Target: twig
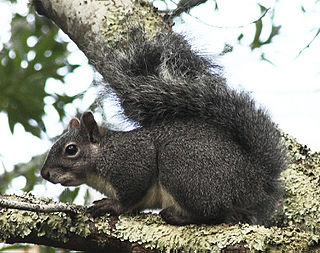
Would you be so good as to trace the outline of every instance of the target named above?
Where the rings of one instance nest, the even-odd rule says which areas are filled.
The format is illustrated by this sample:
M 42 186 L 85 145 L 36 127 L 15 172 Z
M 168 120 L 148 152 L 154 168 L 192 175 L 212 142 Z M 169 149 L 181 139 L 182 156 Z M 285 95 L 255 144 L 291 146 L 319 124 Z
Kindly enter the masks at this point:
M 266 9 L 259 18 L 247 24 L 236 26 L 218 26 L 209 24 L 203 21 L 199 18 L 194 16 L 187 12 L 185 12 L 186 14 L 195 19 L 201 23 L 207 26 L 215 28 L 226 29 L 233 29 L 242 28 L 252 24 L 254 24 L 258 22 L 263 18 L 264 18 L 267 13 L 268 13 L 271 8 L 270 7 Z M 179 7 L 177 9 L 173 10 L 171 14 L 168 15 L 171 16 L 171 20 L 172 19 L 177 16 L 175 13 L 176 11 Z M 173 3 L 177 6 L 178 6 L 178 4 L 172 0 L 168 0 Z M 201 3 L 206 1 L 198 1 L 201 2 Z
M 309 43 L 302 49 L 300 51 L 296 57 L 297 58 L 301 55 L 303 51 L 310 47 L 310 46 L 319 35 L 320 33 L 320 28 L 319 28 L 316 33 L 315 35 Z
M 9 200 L 2 196 L 0 196 L 0 207 L 7 208 L 17 209 L 22 210 L 40 212 L 48 213 L 55 212 L 76 213 L 76 212 L 84 210 L 84 208 L 80 206 L 74 206 L 68 205 L 64 203 L 48 204 L 36 204 L 24 202 L 19 201 Z
M 209 24 L 203 21 L 199 18 L 191 15 L 192 14 L 186 13 L 187 14 L 195 19 L 201 23 L 210 27 L 224 29 L 233 29 L 242 28 L 252 24 L 254 24 L 258 22 L 263 18 L 264 18 L 267 13 L 268 13 L 271 8 L 267 8 L 262 14 L 259 18 L 247 24 L 236 26 L 218 26 Z
M 189 13 L 189 10 L 194 7 L 199 5 L 207 1 L 208 0 L 180 0 L 178 4 L 177 3 L 177 8 L 170 14 L 172 18 L 175 17 L 179 16 L 182 12 Z

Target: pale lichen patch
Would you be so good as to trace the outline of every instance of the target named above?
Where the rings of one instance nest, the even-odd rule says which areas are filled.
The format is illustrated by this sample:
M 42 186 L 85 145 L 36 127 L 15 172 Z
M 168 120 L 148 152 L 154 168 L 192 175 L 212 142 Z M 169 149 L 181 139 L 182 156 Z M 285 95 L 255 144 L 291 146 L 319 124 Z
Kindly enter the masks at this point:
M 294 227 L 281 228 L 275 227 L 267 228 L 263 226 L 251 226 L 247 224 L 242 224 L 230 225 L 224 224 L 213 226 L 204 225 L 202 226 L 191 225 L 187 226 L 173 226 L 165 224 L 162 221 L 157 215 L 149 214 L 146 214 L 133 217 L 129 216 L 121 216 L 113 235 L 121 240 L 126 240 L 143 244 L 147 247 L 153 249 L 155 248 L 165 252 L 175 251 L 190 252 L 219 252 L 227 247 L 234 246 L 242 244 L 251 251 L 275 251 L 282 250 L 283 252 L 302 251 L 318 245 L 320 237 L 311 233 L 304 232 Z
M 69 232 L 72 232 L 83 237 L 87 237 L 91 233 L 89 228 L 88 221 L 93 219 L 83 214 L 83 210 L 79 210 L 78 214 L 74 214 L 74 220 L 68 215 L 62 212 L 48 213 L 10 209 L 4 208 L 0 210 L 0 238 L 7 239 L 11 237 L 19 237 L 23 238 L 30 235 L 31 233 L 35 233 L 40 237 L 44 236 L 54 240 L 66 242 L 69 240 Z M 36 204 L 54 204 L 52 200 L 36 198 L 30 194 L 27 194 L 19 197 L 14 195 L 5 197 L 14 201 L 21 201 Z
M 133 27 L 141 27 L 151 36 L 156 34 L 160 31 L 169 31 L 169 25 L 163 22 L 163 15 L 155 11 L 153 6 L 149 3 L 143 0 L 138 1 L 132 1 L 130 5 L 126 5 L 118 4 L 116 9 L 112 8 L 108 8 L 108 14 L 103 17 L 102 24 L 103 22 L 102 29 L 99 33 L 101 33 L 105 38 L 106 44 L 111 48 L 123 48 L 123 43 L 121 42 L 126 42 L 128 39 L 128 30 Z
M 319 233 L 320 217 L 320 189 L 319 185 L 320 179 L 320 153 L 312 153 L 310 149 L 298 143 L 292 138 L 288 136 L 285 136 L 288 149 L 289 159 L 289 168 L 282 173 L 282 177 L 285 183 L 284 187 L 286 192 L 282 213 L 280 219 L 282 223 L 281 226 L 293 225 L 308 232 Z

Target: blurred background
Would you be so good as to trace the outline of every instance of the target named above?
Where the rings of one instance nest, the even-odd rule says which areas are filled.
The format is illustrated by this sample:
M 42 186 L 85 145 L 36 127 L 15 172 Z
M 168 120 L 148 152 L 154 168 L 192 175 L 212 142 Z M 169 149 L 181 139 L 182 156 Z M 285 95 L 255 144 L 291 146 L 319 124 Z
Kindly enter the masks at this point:
M 154 5 L 163 11 L 176 10 L 176 14 L 174 30 L 185 35 L 196 50 L 205 55 L 214 56 L 217 62 L 222 65 L 230 87 L 248 90 L 261 106 L 267 107 L 273 119 L 283 131 L 291 135 L 314 151 L 320 151 L 320 112 L 320 0 L 274 0 L 264 1 L 242 0 L 207 0 L 179 1 L 153 1 Z M 26 0 L 0 0 L 0 193 L 17 194 L 30 191 L 37 196 L 51 197 L 61 201 L 88 204 L 98 196 L 86 187 L 68 188 L 45 182 L 40 178 L 39 171 L 45 154 L 57 136 L 61 135 L 72 117 L 79 115 L 90 107 L 98 90 L 91 83 L 101 81 L 101 77 L 92 69 L 87 60 L 74 43 L 53 24 L 45 18 L 37 16 Z M 117 109 L 115 104 L 107 113 L 112 124 L 120 124 L 120 119 L 115 116 Z

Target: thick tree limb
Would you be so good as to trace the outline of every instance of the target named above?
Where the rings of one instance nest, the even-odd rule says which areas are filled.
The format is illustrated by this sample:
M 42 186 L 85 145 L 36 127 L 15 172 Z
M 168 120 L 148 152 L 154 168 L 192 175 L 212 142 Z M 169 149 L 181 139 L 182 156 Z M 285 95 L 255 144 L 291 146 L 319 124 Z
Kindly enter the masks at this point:
M 134 216 L 122 215 L 118 217 L 106 216 L 94 219 L 86 213 L 84 208 L 72 205 L 68 205 L 73 212 L 67 212 L 41 213 L 42 208 L 37 211 L 18 210 L 7 208 L 0 203 L 0 240 L 9 243 L 25 242 L 71 249 L 110 252 L 147 252 L 177 250 L 186 251 L 209 251 L 214 252 L 225 251 L 242 252 L 258 250 L 265 251 L 279 250 L 285 252 L 295 252 L 308 251 L 320 248 L 320 236 L 319 232 L 320 214 L 320 191 L 319 187 L 320 177 L 320 153 L 312 153 L 307 147 L 299 144 L 289 137 L 285 136 L 290 163 L 287 170 L 283 172 L 282 176 L 285 184 L 286 196 L 282 206 L 273 218 L 273 226 L 268 228 L 261 226 L 250 226 L 246 224 L 238 224 L 210 226 L 206 225 L 201 226 L 193 225 L 179 227 L 165 224 L 157 214 L 142 214 Z M 3 196 L 7 201 L 26 202 L 41 206 L 45 205 L 52 206 L 52 202 L 47 199 L 38 199 L 27 195 L 23 197 L 11 196 Z
M 144 0 L 133 1 L 129 0 L 89 0 L 66 0 L 62 1 L 58 0 L 34 0 L 33 3 L 38 13 L 47 17 L 56 23 L 80 48 L 85 54 L 89 53 L 87 49 L 91 37 L 96 36 L 104 36 L 105 44 L 114 50 L 122 46 L 122 42 L 127 39 L 126 32 L 133 26 L 138 26 L 142 27 L 151 35 L 158 33 L 160 31 L 166 31 L 170 30 L 170 24 L 166 23 L 165 19 L 165 15 L 156 11 L 152 4 Z
M 51 203 L 52 201 L 41 199 L 37 199 L 29 194 L 23 197 L 11 196 L 1 196 L 0 207 L 11 205 L 10 208 L 0 209 L 0 240 L 9 243 L 31 243 L 69 249 L 80 250 L 86 250 L 96 252 L 108 252 L 132 252 L 134 248 L 140 252 L 150 252 L 142 246 L 128 242 L 124 242 L 114 237 L 110 237 L 110 233 L 114 228 L 115 218 L 107 217 L 99 219 L 102 224 L 101 229 L 95 225 L 95 221 L 84 213 L 83 207 L 61 203 Z M 46 214 L 51 211 L 55 213 Z M 17 210 L 10 209 L 15 207 Z

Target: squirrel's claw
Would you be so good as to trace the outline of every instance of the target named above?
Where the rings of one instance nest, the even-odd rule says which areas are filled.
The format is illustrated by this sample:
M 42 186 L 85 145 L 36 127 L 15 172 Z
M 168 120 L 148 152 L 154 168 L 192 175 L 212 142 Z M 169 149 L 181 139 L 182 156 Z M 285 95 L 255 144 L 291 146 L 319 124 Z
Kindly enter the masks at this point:
M 105 199 L 98 200 L 93 202 L 94 205 L 93 205 L 88 208 L 88 212 L 95 218 L 95 217 L 99 217 L 104 215 L 107 213 L 111 214 L 112 215 L 117 215 L 122 212 L 122 206 L 118 200 L 116 200 L 108 198 L 103 198 Z

